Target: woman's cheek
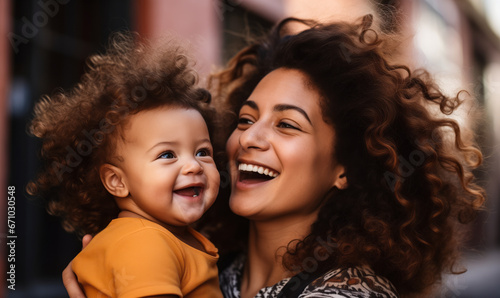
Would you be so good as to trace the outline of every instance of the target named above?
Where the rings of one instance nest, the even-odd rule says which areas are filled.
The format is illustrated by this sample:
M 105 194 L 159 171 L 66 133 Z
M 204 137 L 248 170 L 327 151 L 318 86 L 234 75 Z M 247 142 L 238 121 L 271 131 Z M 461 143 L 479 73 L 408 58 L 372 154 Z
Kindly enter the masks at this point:
M 239 134 L 237 130 L 235 130 L 230 136 L 226 144 L 226 151 L 228 154 L 230 159 L 232 157 L 231 154 L 235 152 L 237 149 L 239 142 L 238 143 Z

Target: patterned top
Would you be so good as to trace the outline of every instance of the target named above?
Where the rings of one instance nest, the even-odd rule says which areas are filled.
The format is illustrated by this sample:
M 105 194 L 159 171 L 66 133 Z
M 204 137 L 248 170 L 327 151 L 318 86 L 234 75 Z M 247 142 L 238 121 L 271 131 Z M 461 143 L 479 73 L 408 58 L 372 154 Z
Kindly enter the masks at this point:
M 324 298 L 328 297 L 343 298 L 395 298 L 399 297 L 395 288 L 386 278 L 375 275 L 371 269 L 364 267 L 352 267 L 354 268 L 337 269 L 333 269 L 327 272 L 315 280 L 306 287 L 299 298 Z M 241 279 L 246 256 L 242 255 L 234 260 L 232 264 L 220 272 L 219 278 L 222 292 L 225 298 L 240 298 Z M 290 278 L 286 278 L 272 286 L 263 288 L 257 294 L 254 298 L 269 298 L 276 297 Z

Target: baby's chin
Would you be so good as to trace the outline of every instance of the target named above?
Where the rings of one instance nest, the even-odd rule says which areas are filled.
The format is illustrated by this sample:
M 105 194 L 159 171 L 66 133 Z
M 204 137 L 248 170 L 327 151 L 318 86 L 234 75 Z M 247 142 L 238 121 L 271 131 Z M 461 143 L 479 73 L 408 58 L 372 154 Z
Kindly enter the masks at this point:
M 181 218 L 179 218 L 180 223 L 183 225 L 190 225 L 194 223 L 200 219 L 203 215 L 206 210 L 203 207 L 203 210 L 200 210 L 196 212 L 187 212 L 183 214 Z
M 211 206 L 216 199 L 211 199 L 207 197 L 203 197 L 198 201 L 189 201 L 183 200 L 177 203 L 177 221 L 181 222 L 185 225 L 188 225 L 198 221 Z

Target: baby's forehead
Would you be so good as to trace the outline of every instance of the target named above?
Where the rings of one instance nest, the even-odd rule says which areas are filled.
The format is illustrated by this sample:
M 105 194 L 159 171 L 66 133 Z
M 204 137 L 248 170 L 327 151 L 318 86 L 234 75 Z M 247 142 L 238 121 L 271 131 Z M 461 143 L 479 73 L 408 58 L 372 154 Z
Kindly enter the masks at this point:
M 144 110 L 128 115 L 117 128 L 115 139 L 121 146 L 132 145 L 139 142 L 158 141 L 165 139 L 177 140 L 197 138 L 209 138 L 208 127 L 201 113 L 197 109 L 189 107 L 167 106 L 162 106 L 157 108 Z

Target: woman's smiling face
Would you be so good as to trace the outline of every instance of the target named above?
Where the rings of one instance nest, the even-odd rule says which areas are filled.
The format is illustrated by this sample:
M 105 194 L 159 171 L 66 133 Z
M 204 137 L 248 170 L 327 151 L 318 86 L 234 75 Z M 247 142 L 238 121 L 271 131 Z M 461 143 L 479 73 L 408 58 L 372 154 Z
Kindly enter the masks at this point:
M 323 120 L 320 104 L 320 94 L 301 71 L 281 68 L 272 72 L 262 79 L 240 110 L 238 126 L 228 140 L 226 149 L 229 155 L 232 186 L 230 206 L 234 213 L 252 220 L 269 220 L 297 216 L 308 216 L 317 212 L 326 193 L 334 186 L 341 188 L 345 186 L 345 177 L 340 178 L 344 171 L 343 167 L 335 162 L 333 151 L 335 139 L 334 129 Z

